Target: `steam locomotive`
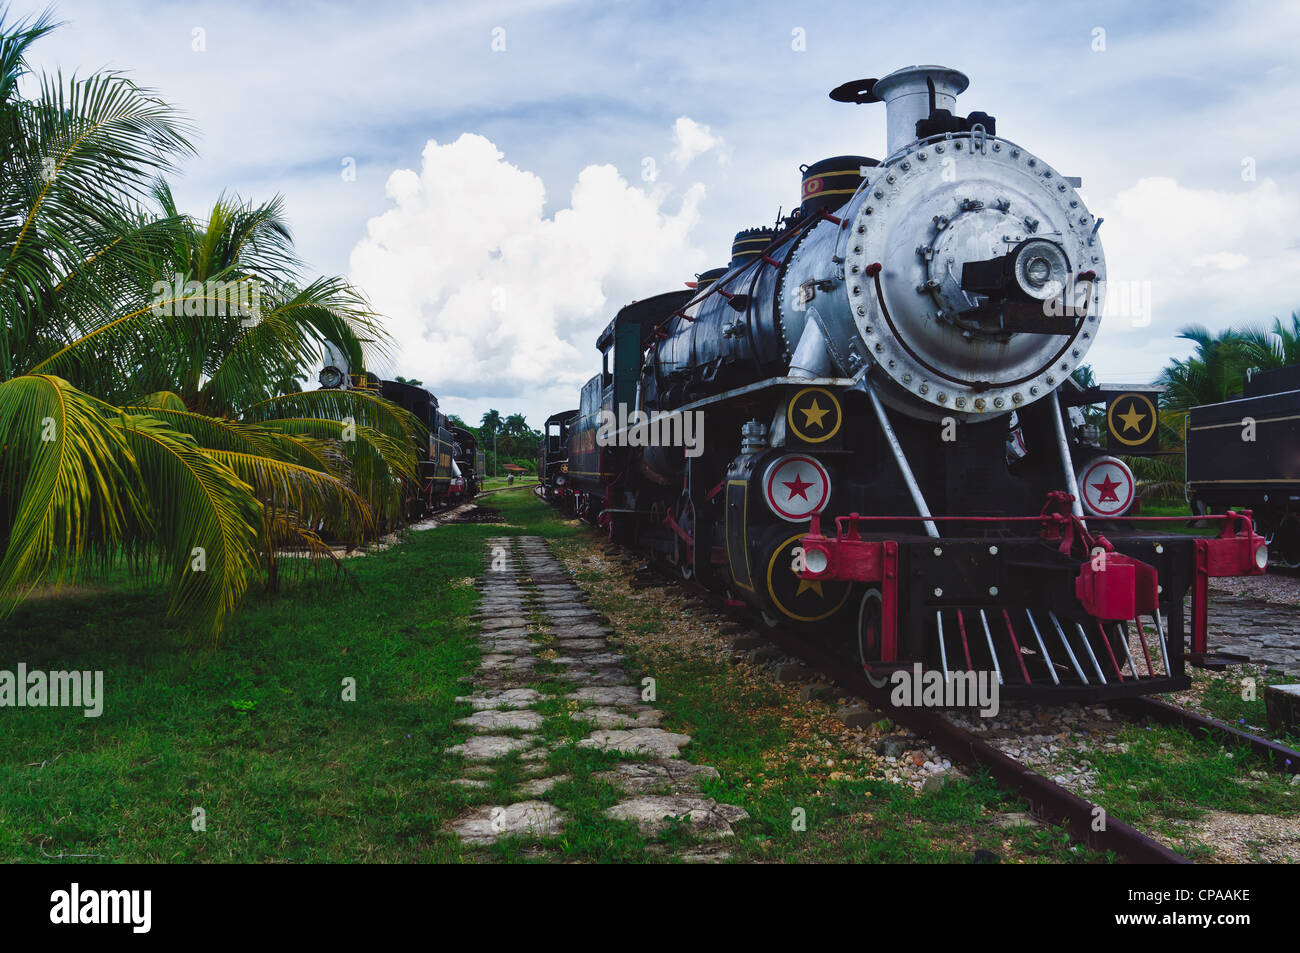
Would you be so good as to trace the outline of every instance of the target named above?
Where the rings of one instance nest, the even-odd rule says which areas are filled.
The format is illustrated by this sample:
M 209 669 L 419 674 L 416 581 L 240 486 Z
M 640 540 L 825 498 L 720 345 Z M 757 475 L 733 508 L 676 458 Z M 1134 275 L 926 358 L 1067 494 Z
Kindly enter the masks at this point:
M 472 499 L 481 489 L 485 473 L 484 455 L 474 434 L 463 428 L 453 426 L 439 408 L 437 397 L 423 387 L 396 380 L 382 380 L 372 373 L 351 374 L 345 357 L 335 348 L 327 346 L 324 366 L 319 375 L 321 389 L 353 388 L 375 393 L 410 412 L 428 432 L 414 443 L 420 468 L 420 484 L 409 489 L 406 504 L 406 516 L 409 521 L 416 521 L 439 509 Z
M 537 467 L 540 491 L 543 498 L 556 502 L 564 499 L 570 494 L 569 483 L 567 449 L 571 425 L 578 414 L 578 410 L 567 410 L 550 416 L 544 423 Z
M 968 78 L 952 68 L 916 66 L 838 87 L 830 96 L 843 103 L 885 103 L 887 157 L 837 156 L 802 167 L 802 203 L 792 215 L 736 233 L 729 264 L 701 274 L 695 284 L 622 307 L 597 340 L 603 367 L 581 390 L 578 410 L 552 417 L 564 446 L 547 443 L 541 466 L 548 494 L 608 531 L 784 626 L 800 628 L 880 676 L 919 663 L 929 669 L 995 674 L 1004 695 L 1092 698 L 1175 690 L 1188 685 L 1185 664 L 1206 660 L 1208 577 L 1263 573 L 1269 555 L 1247 512 L 1213 517 L 1218 534 L 1207 539 L 1160 531 L 1159 517 L 1131 518 L 1138 487 L 1126 464 L 1103 450 L 1080 408 L 1085 399 L 1071 375 L 1094 341 L 1102 313 L 1106 268 L 1096 219 L 1077 191 L 1081 183 L 997 132 L 994 116 L 954 111 Z

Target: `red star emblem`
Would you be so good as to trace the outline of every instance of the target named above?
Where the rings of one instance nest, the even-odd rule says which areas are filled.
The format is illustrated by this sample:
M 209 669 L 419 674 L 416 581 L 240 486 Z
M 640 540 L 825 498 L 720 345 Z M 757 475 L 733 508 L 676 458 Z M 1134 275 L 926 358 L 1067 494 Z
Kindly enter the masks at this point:
M 783 485 L 789 488 L 789 499 L 793 499 L 797 495 L 807 501 L 808 499 L 806 490 L 814 485 L 812 482 L 802 482 L 798 473 L 796 473 L 795 481 L 783 481 Z
M 1101 483 L 1094 483 L 1091 485 L 1100 491 L 1098 502 L 1119 502 L 1118 497 L 1115 490 L 1123 484 L 1111 480 L 1108 474 Z

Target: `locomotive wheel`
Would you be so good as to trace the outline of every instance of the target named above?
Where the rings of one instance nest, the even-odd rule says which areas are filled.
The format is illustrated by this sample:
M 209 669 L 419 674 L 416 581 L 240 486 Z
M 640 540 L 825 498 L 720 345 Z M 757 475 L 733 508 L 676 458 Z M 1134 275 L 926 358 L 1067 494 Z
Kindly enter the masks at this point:
M 676 567 L 679 573 L 683 578 L 688 580 L 693 578 L 695 574 L 693 559 L 692 546 L 689 546 L 674 532 L 675 554 Z M 695 524 L 694 509 L 685 491 L 681 497 L 675 518 L 681 529 L 694 538 L 695 534 Z
M 1272 552 L 1275 548 L 1280 556 L 1279 563 L 1286 568 L 1300 568 L 1300 518 L 1293 514 L 1288 514 L 1283 517 L 1270 537 L 1266 539 Z
M 860 603 L 857 620 L 856 635 L 858 659 L 864 671 L 869 670 L 872 662 L 879 659 L 881 650 L 882 603 L 880 590 L 873 588 L 865 592 Z

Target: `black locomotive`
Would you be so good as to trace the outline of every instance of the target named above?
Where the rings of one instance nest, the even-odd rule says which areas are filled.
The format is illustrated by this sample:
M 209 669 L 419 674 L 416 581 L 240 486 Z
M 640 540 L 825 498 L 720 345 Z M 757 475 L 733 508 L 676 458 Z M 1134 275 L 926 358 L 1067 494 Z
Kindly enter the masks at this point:
M 568 442 L 572 425 L 578 414 L 578 410 L 568 410 L 553 415 L 545 421 L 537 466 L 538 477 L 540 482 L 540 493 L 544 498 L 558 503 L 571 497 L 572 487 L 568 472 Z
M 1300 568 L 1300 364 L 1248 375 L 1240 399 L 1192 408 L 1188 416 L 1186 444 L 1186 474 L 1190 503 L 1198 514 L 1236 506 L 1252 509 L 1259 530 L 1268 541 L 1274 564 Z
M 1005 694 L 1095 698 L 1186 687 L 1185 660 L 1205 657 L 1208 577 L 1263 572 L 1268 552 L 1246 515 L 1223 514 L 1211 539 L 1158 531 L 1158 518 L 1130 518 L 1137 484 L 1125 463 L 1103 451 L 1077 405 L 1084 399 L 1070 377 L 1095 337 L 1106 281 L 1098 227 L 1069 178 L 996 131 L 986 113 L 952 113 L 967 78 L 954 70 L 924 65 L 844 85 L 831 94 L 844 102 L 887 104 L 887 157 L 839 156 L 803 167 L 803 202 L 773 227 L 738 232 L 728 266 L 700 274 L 695 286 L 642 299 L 621 309 L 598 339 L 603 369 L 582 388 L 577 414 L 551 418 L 569 431 L 562 464 L 548 441 L 542 477 L 575 512 L 781 624 L 803 629 L 880 675 L 913 667 L 995 675 Z M 1182 600 L 1192 595 L 1190 652 Z
M 374 393 L 410 412 L 425 430 L 414 442 L 419 463 L 420 483 L 408 489 L 405 510 L 408 521 L 416 521 L 442 508 L 472 499 L 482 488 L 485 471 L 483 454 L 474 435 L 467 430 L 453 426 L 439 408 L 437 397 L 424 387 L 396 380 L 382 380 L 372 373 L 350 374 L 344 358 L 335 350 L 327 349 L 325 366 L 319 376 L 322 389 L 352 388 Z

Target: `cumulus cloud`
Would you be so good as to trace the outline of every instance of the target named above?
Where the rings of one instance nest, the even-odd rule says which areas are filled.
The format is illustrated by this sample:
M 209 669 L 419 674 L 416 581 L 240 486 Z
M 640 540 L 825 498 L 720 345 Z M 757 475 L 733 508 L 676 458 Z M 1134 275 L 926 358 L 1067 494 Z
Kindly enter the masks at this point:
M 571 189 L 567 206 L 545 215 L 546 187 L 538 176 L 511 163 L 489 139 L 466 133 L 447 145 L 430 140 L 423 151 L 420 171 L 401 169 L 389 176 L 386 191 L 393 207 L 368 222 L 366 237 L 352 251 L 350 276 L 389 320 L 389 329 L 399 348 L 393 372 L 421 379 L 438 395 L 445 410 L 473 419 L 491 404 L 504 412 L 524 410 L 534 425 L 553 412 L 575 405 L 579 386 L 600 368 L 594 339 L 620 306 L 632 300 L 675 288 L 705 265 L 706 255 L 690 245 L 690 231 L 697 224 L 705 187 L 698 183 L 678 194 L 661 185 L 649 190 L 629 184 L 611 165 L 584 167 Z
M 722 137 L 713 135 L 709 126 L 699 123 L 687 116 L 681 116 L 675 122 L 673 130 L 673 146 L 669 157 L 680 171 L 700 156 L 712 150 L 717 150 L 718 161 L 724 165 L 729 159 L 729 154 Z
M 1106 253 L 1110 294 L 1127 294 L 1130 301 L 1150 301 L 1148 313 L 1108 313 L 1090 361 L 1133 379 L 1153 376 L 1171 353 L 1188 353 L 1189 345 L 1176 339 L 1177 330 L 1195 322 L 1215 328 L 1249 323 L 1270 324 L 1280 300 L 1300 307 L 1300 256 L 1294 248 L 1300 201 L 1268 178 L 1230 191 L 1189 188 L 1168 177 L 1142 178 L 1106 204 L 1100 234 Z

